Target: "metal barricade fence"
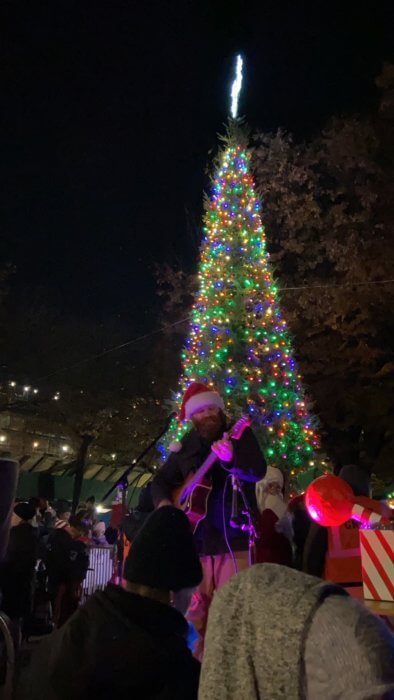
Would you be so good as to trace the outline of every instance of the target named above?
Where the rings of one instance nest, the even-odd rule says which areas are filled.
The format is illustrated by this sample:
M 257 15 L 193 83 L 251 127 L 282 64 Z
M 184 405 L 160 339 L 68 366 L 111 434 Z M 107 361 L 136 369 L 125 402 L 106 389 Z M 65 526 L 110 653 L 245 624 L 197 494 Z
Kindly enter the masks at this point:
M 99 546 L 89 546 L 89 568 L 82 585 L 83 592 L 82 595 L 82 603 L 97 590 L 103 590 L 113 577 L 116 560 L 115 556 L 116 546 L 103 545 Z

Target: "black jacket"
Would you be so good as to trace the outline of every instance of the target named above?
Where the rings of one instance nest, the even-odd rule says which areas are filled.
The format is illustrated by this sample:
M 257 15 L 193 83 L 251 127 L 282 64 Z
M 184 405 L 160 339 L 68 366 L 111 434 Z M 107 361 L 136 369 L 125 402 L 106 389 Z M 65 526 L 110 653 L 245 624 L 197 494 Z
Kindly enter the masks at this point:
M 44 559 L 48 574 L 49 584 L 51 589 L 55 589 L 58 585 L 72 581 L 83 581 L 86 575 L 89 565 L 89 560 L 88 547 L 81 541 L 72 538 L 70 534 L 64 529 L 54 529 L 48 537 Z
M 39 543 L 36 529 L 27 522 L 23 522 L 11 528 L 5 560 L 0 565 L 0 587 L 2 595 L 2 603 L 1 608 L 10 618 L 25 617 L 30 613 L 33 600 L 34 582 Z
M 212 479 L 212 491 L 209 497 L 207 517 L 198 525 L 195 535 L 195 543 L 200 555 L 212 555 L 229 552 L 225 541 L 223 519 L 225 523 L 227 537 L 233 551 L 245 551 L 248 547 L 248 534 L 230 527 L 230 519 L 232 500 L 231 479 L 225 469 L 235 472 L 243 483 L 243 490 L 252 512 L 257 514 L 257 506 L 255 492 L 255 483 L 264 477 L 266 470 L 266 462 L 256 439 L 251 429 L 246 427 L 240 439 L 233 441 L 234 459 L 232 463 L 215 463 L 210 472 Z M 152 482 L 152 495 L 155 507 L 164 499 L 171 498 L 174 488 L 180 486 L 191 471 L 196 472 L 210 452 L 211 444 L 203 440 L 194 428 L 182 439 L 182 448 L 179 452 L 171 454 Z M 239 510 L 241 513 L 242 505 L 240 500 Z
M 324 574 L 326 556 L 328 549 L 328 528 L 321 526 L 316 523 L 311 523 L 308 534 L 305 541 L 303 553 L 302 566 L 302 570 L 306 573 L 322 578 Z
M 96 700 L 108 700 L 119 698 L 145 700 L 197 700 L 200 665 L 192 656 L 186 644 L 188 626 L 183 616 L 176 610 L 164 604 L 128 592 L 111 584 L 102 592 L 98 592 L 59 629 L 42 642 L 33 659 L 28 680 L 29 700 L 85 700 L 90 697 Z

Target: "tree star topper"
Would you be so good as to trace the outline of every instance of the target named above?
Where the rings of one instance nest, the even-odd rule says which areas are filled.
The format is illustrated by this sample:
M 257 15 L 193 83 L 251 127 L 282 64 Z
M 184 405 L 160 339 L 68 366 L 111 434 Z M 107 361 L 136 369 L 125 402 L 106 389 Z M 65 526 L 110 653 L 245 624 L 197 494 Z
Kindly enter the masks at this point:
M 231 115 L 234 119 L 237 117 L 239 96 L 241 90 L 242 82 L 242 74 L 243 60 L 241 55 L 237 55 L 236 62 L 236 73 L 235 78 L 232 85 L 231 92 Z

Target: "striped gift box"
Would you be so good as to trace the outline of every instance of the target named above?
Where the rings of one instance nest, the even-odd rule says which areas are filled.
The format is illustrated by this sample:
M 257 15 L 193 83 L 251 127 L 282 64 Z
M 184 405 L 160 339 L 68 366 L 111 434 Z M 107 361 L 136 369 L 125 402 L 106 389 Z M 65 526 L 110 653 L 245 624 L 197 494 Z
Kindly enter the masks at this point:
M 360 540 L 363 584 L 364 598 L 380 601 L 394 601 L 394 530 L 364 529 L 360 529 Z

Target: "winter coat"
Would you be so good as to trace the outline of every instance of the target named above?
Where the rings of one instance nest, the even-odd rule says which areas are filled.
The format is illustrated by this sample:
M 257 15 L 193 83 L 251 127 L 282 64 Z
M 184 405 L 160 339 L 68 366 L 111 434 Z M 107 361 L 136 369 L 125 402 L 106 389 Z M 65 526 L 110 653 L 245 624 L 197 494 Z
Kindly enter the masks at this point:
M 104 591 L 95 593 L 85 605 L 76 612 L 61 629 L 56 631 L 41 643 L 32 661 L 29 679 L 29 700 L 85 700 L 90 697 L 96 700 L 108 700 L 115 698 L 146 700 L 196 700 L 200 666 L 192 656 L 186 645 L 188 626 L 183 616 L 175 609 L 162 603 L 130 593 L 110 584 Z
M 10 618 L 27 617 L 31 610 L 33 599 L 35 568 L 37 562 L 39 543 L 36 528 L 26 522 L 22 522 L 10 529 L 8 546 L 4 560 L 0 565 L 0 586 L 3 598 L 1 608 Z
M 279 519 L 277 515 L 270 508 L 266 508 L 262 513 L 259 513 L 257 521 L 257 531 L 259 535 L 256 541 L 256 563 L 275 563 L 290 566 L 292 565 L 293 557 L 292 545 L 289 537 L 278 529 Z
M 293 565 L 295 569 L 302 570 L 304 549 L 306 540 L 313 521 L 311 519 L 306 508 L 304 501 L 304 495 L 294 497 L 290 502 L 288 508 L 289 513 L 292 518 L 294 557 Z M 314 572 L 310 571 L 309 573 L 313 574 Z
M 89 566 L 89 558 L 88 549 L 85 543 L 72 537 L 65 529 L 54 529 L 50 535 L 46 544 L 45 563 L 48 573 L 49 584 L 52 591 L 62 584 L 72 582 L 80 582 L 84 580 Z
M 18 481 L 19 467 L 18 462 L 12 460 L 0 458 L 0 562 L 4 559 L 8 544 L 10 527 L 14 504 L 15 495 Z
M 195 544 L 200 555 L 214 555 L 228 552 L 224 534 L 223 519 L 226 524 L 226 534 L 233 551 L 243 551 L 248 549 L 248 534 L 236 529 L 232 529 L 229 524 L 231 512 L 232 493 L 231 482 L 225 469 L 234 471 L 243 483 L 243 489 L 252 513 L 257 516 L 257 507 L 255 491 L 255 483 L 264 477 L 266 470 L 265 460 L 257 441 L 251 429 L 246 427 L 240 439 L 233 441 L 234 458 L 232 463 L 215 463 L 209 473 L 212 479 L 212 491 L 209 497 L 207 515 L 198 525 L 195 535 Z M 211 451 L 211 443 L 203 440 L 194 428 L 182 439 L 182 450 L 171 454 L 155 478 L 152 483 L 152 495 L 155 507 L 164 499 L 171 499 L 173 490 L 181 485 L 189 474 L 199 468 Z M 240 513 L 243 505 L 239 502 Z
M 341 588 L 289 568 L 273 564 L 258 564 L 235 576 L 222 588 L 216 592 L 210 609 L 198 700 L 371 700 L 376 697 L 394 698 L 394 637 L 380 619 L 373 615 L 359 602 L 350 598 Z

